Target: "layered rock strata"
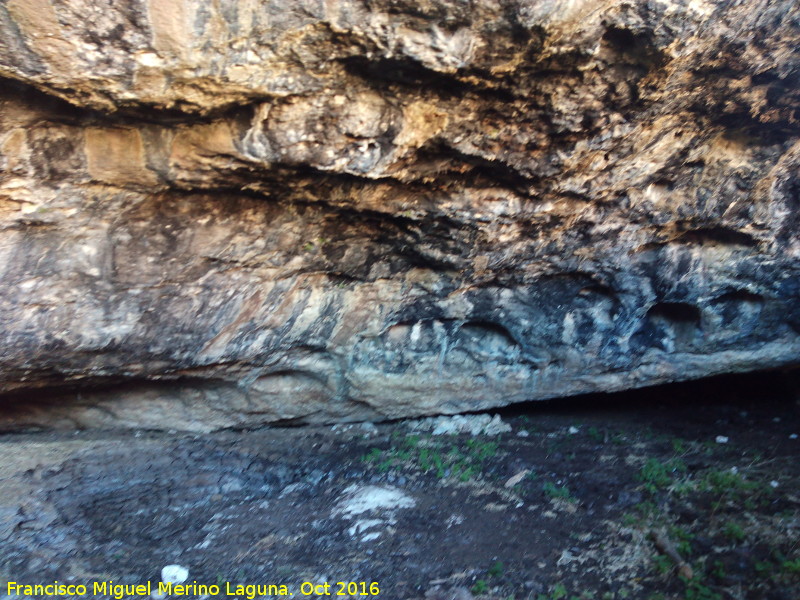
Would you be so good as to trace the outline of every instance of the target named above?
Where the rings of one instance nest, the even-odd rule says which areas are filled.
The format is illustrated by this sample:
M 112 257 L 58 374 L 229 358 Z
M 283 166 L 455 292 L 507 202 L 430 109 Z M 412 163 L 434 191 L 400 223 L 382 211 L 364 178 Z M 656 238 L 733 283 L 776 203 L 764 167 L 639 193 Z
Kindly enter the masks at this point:
M 0 321 L 0 426 L 135 426 L 200 430 L 276 423 L 371 419 L 474 410 L 517 402 L 800 363 L 800 11 L 795 1 L 733 2 L 726 0 L 552 1 L 252 0 L 3 0 L 0 4 Z

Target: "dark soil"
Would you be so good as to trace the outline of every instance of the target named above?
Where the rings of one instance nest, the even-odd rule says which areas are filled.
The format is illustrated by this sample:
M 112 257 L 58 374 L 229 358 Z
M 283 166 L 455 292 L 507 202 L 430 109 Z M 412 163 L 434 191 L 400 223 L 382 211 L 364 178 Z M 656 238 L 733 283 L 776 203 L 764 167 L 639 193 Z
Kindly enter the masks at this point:
M 779 374 L 761 374 L 518 407 L 501 415 L 513 430 L 499 435 L 439 435 L 416 431 L 407 422 L 362 426 L 279 429 L 199 435 L 148 433 L 9 434 L 0 438 L 0 580 L 26 583 L 113 581 L 118 584 L 157 583 L 162 566 L 176 562 L 190 569 L 189 583 L 220 584 L 223 598 L 226 584 L 285 584 L 294 597 L 302 597 L 301 582 L 331 583 L 330 594 L 336 596 L 340 582 L 378 583 L 379 598 L 465 600 L 474 596 L 498 599 L 786 599 L 800 599 L 800 438 L 800 412 L 795 389 Z M 376 508 L 358 513 L 357 499 L 378 499 Z

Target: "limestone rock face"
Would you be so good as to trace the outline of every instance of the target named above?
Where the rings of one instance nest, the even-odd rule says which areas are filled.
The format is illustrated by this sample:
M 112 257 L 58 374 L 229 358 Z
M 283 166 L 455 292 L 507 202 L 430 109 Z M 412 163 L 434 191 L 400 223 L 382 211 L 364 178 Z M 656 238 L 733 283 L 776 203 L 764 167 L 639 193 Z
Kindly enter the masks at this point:
M 598 390 L 608 391 L 723 373 L 800 363 L 800 10 L 794 0 L 755 3 L 724 0 L 422 0 L 2 0 L 0 8 L 0 388 L 4 396 L 0 425 L 133 426 L 201 430 L 279 422 L 318 422 L 459 412 Z

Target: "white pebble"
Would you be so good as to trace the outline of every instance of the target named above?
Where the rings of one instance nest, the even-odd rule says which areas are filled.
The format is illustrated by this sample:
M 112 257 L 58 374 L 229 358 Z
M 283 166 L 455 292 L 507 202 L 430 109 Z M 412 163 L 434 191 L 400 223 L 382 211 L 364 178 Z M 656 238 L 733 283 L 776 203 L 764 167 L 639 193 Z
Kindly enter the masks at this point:
M 360 429 L 366 433 L 371 435 L 377 433 L 378 429 L 373 423 L 369 422 L 364 422 L 360 424 Z
M 184 567 L 174 564 L 172 565 L 168 565 L 163 568 L 162 567 L 161 576 L 163 583 L 170 583 L 174 585 L 181 584 L 187 580 L 190 572 Z
M 738 473 L 738 467 L 734 466 L 730 468 L 731 473 L 736 474 Z
M 773 488 L 777 488 L 779 485 L 778 481 L 774 480 L 770 481 L 770 486 Z
M 716 443 L 723 444 L 728 443 L 729 439 L 727 436 L 718 435 L 715 439 Z
M 798 434 L 794 433 L 793 433 L 789 435 L 789 439 L 796 440 L 794 439 L 798 439 Z
M 568 433 L 573 435 L 579 433 L 579 429 L 578 428 L 574 426 L 570 426 L 568 430 Z
M 529 432 L 526 430 L 519 430 L 516 435 L 519 437 L 527 437 L 529 436 Z

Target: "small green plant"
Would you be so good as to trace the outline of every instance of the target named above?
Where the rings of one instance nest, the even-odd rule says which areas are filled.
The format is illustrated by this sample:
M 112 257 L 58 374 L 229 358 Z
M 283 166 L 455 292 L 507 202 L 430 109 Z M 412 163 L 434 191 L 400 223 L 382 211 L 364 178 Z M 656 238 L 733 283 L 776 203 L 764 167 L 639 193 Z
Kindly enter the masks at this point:
M 658 574 L 662 575 L 667 573 L 671 571 L 673 566 L 673 562 L 667 557 L 659 554 L 653 557 L 654 566 Z
M 685 600 L 722 600 L 722 596 L 718 593 L 712 590 L 703 580 L 702 576 L 698 577 L 697 576 L 691 580 L 681 577 L 681 579 L 686 586 L 685 591 Z
M 764 577 L 771 574 L 774 569 L 774 565 L 768 561 L 756 561 L 754 564 L 754 569 L 759 576 Z
M 732 541 L 737 542 L 742 542 L 746 538 L 746 534 L 743 528 L 738 524 L 732 521 L 726 523 L 722 530 L 724 535 Z
M 645 464 L 641 469 L 638 475 L 638 479 L 644 484 L 644 488 L 649 492 L 654 494 L 659 490 L 668 487 L 672 482 L 674 474 L 686 472 L 686 465 L 679 459 L 674 459 L 664 462 L 651 458 Z
M 705 488 L 713 493 L 722 494 L 755 490 L 759 486 L 754 482 L 747 481 L 740 473 L 727 470 L 712 470 L 705 476 Z
M 563 499 L 574 503 L 575 499 L 571 495 L 569 488 L 565 485 L 559 486 L 551 482 L 545 482 L 542 489 L 547 496 L 554 499 Z
M 719 579 L 724 579 L 727 575 L 727 571 L 726 571 L 724 563 L 717 559 L 714 563 L 714 568 L 712 572 L 713 576 Z
M 657 514 L 657 506 L 653 502 L 645 501 L 635 505 L 634 508 L 641 516 L 643 518 L 650 518 L 656 514 Z
M 697 490 L 697 482 L 688 478 L 687 478 L 674 481 L 670 488 L 673 493 L 679 497 L 684 497 Z
M 794 579 L 796 576 L 800 575 L 800 556 L 791 560 L 778 549 L 773 549 L 771 553 L 774 563 L 770 561 L 758 562 L 755 566 L 756 570 L 760 575 L 774 579 L 779 578 L 782 576 Z
M 685 440 L 678 438 L 673 438 L 671 441 L 672 447 L 674 452 L 678 454 L 685 454 L 688 450 Z
M 487 593 L 489 589 L 488 583 L 482 579 L 478 579 L 475 583 L 471 589 L 472 595 L 483 595 Z
M 537 600 L 562 600 L 568 597 L 568 592 L 566 588 L 563 583 L 557 583 L 553 588 L 549 596 L 545 594 L 540 594 L 537 596 Z
M 494 457 L 497 453 L 498 449 L 498 442 L 485 442 L 475 439 L 471 439 L 466 442 L 466 446 L 472 455 L 479 460 L 483 460 Z
M 502 577 L 504 573 L 504 566 L 503 562 L 498 560 L 488 569 L 487 574 L 489 577 L 496 578 Z
M 361 458 L 365 462 L 375 462 L 380 459 L 382 452 L 379 448 L 373 448 Z
M 373 449 L 363 457 L 364 461 L 376 464 L 379 472 L 386 472 L 394 468 L 404 468 L 415 467 L 425 473 L 433 473 L 440 479 L 450 477 L 464 482 L 473 479 L 482 472 L 485 462 L 496 455 L 499 447 L 496 442 L 488 442 L 472 439 L 468 440 L 463 447 L 455 444 L 449 446 L 439 439 L 435 439 L 431 436 L 409 435 L 402 440 L 397 436 L 393 436 L 393 446 L 387 450 Z
M 602 433 L 595 427 L 589 427 L 587 431 L 588 436 L 594 441 L 598 443 L 604 442 L 605 437 L 603 433 Z
M 683 557 L 687 557 L 692 554 L 691 542 L 694 538 L 694 535 L 688 531 L 678 526 L 673 526 L 669 528 L 670 536 L 677 540 L 676 549 Z
M 785 560 L 781 563 L 781 567 L 784 572 L 794 575 L 800 575 L 800 558 L 792 560 Z
M 621 522 L 623 526 L 631 528 L 636 527 L 640 524 L 641 521 L 640 518 L 632 513 L 626 513 L 622 515 Z
M 504 573 L 504 566 L 503 562 L 498 560 L 493 563 L 488 569 L 486 573 L 486 578 L 482 578 L 477 580 L 471 589 L 472 594 L 477 596 L 486 594 L 489 590 L 489 585 L 487 579 L 496 579 L 502 577 Z M 513 599 L 513 595 L 509 597 Z
M 623 445 L 626 443 L 626 439 L 624 435 L 621 433 L 617 433 L 611 436 L 611 442 L 616 445 Z
M 768 486 L 756 481 L 748 480 L 740 473 L 730 470 L 711 470 L 698 480 L 697 487 L 699 491 L 709 493 L 717 497 L 712 503 L 712 510 L 722 510 L 732 502 L 741 503 L 746 510 L 754 510 L 760 505 L 769 501 L 768 497 L 773 490 Z
M 303 246 L 303 250 L 307 252 L 310 252 L 314 250 L 315 246 L 313 242 L 308 242 Z

